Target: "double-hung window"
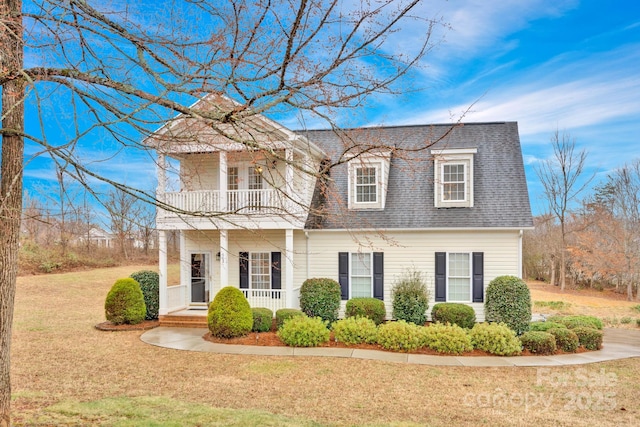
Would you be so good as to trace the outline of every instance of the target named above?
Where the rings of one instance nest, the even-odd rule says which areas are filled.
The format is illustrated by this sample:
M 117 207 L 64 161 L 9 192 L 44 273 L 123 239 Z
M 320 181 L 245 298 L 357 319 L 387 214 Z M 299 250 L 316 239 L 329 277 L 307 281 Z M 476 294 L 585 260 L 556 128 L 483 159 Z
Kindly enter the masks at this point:
M 469 149 L 456 149 L 430 150 L 434 158 L 434 197 L 435 207 L 442 208 L 465 207 L 474 207 L 473 190 L 473 171 L 474 157 L 477 151 L 474 147 Z
M 355 189 L 356 197 L 356 203 L 377 203 L 378 199 L 378 187 L 377 168 L 373 167 L 358 167 L 355 169 L 356 175 Z
M 447 289 L 447 301 L 458 302 L 471 302 L 471 264 L 470 253 L 448 253 L 447 274 L 447 280 L 448 284 Z
M 447 301 L 465 303 L 479 303 L 484 302 L 484 252 L 435 252 L 435 302 L 443 302 Z
M 352 253 L 350 257 L 350 279 L 351 289 L 350 294 L 352 298 L 359 297 L 372 297 L 373 280 L 372 267 L 372 253 Z
M 349 209 L 362 210 L 370 209 L 375 210 L 385 208 L 387 182 L 389 173 L 391 153 L 387 152 L 372 152 L 355 157 L 349 160 L 347 164 L 348 174 L 348 205 Z
M 271 285 L 271 269 L 270 252 L 251 252 L 249 259 L 250 274 L 249 276 L 250 280 L 249 287 L 252 289 L 270 289 Z
M 464 201 L 467 199 L 466 194 L 466 170 L 464 162 L 459 164 L 442 164 L 442 195 L 443 201 Z

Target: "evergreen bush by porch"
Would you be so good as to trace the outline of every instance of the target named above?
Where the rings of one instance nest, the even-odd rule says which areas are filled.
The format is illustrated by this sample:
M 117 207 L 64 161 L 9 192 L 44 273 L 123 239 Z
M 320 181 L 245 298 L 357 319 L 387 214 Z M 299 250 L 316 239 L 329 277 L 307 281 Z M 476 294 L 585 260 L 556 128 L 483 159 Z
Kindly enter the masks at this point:
M 252 332 L 266 332 L 270 331 L 272 325 L 273 319 L 273 311 L 268 308 L 251 308 L 253 320 Z
M 504 324 L 492 323 L 476 323 L 469 333 L 474 348 L 486 351 L 492 354 L 502 356 L 511 356 L 520 355 L 523 346 L 513 330 Z
M 529 331 L 522 334 L 519 338 L 524 348 L 534 353 L 542 355 L 554 354 L 557 348 L 555 338 L 551 333 L 540 331 Z
M 412 270 L 407 270 L 394 285 L 392 293 L 392 304 L 393 310 L 392 315 L 394 319 L 407 321 L 419 325 L 424 325 L 427 319 L 426 313 L 429 306 L 429 297 L 425 280 L 424 280 L 420 271 Z
M 159 302 L 159 274 L 156 272 L 148 270 L 142 270 L 133 273 L 129 276 L 138 282 L 142 291 L 146 307 L 146 313 L 145 320 L 154 320 L 158 318 Z
M 473 346 L 470 338 L 466 330 L 457 325 L 436 323 L 423 328 L 424 338 L 426 346 L 440 353 L 459 355 L 473 350 Z
M 278 337 L 287 345 L 297 347 L 314 347 L 329 341 L 330 337 L 330 332 L 327 326 L 327 322 L 318 317 L 296 316 L 286 320 L 281 328 L 277 332 Z
M 425 345 L 425 338 L 424 327 L 402 320 L 381 324 L 378 328 L 377 341 L 384 349 L 405 352 L 415 350 Z
M 584 315 L 568 315 L 566 316 L 553 316 L 549 319 L 555 322 L 560 323 L 570 329 L 573 329 L 577 327 L 589 327 L 597 329 L 602 330 L 604 326 L 602 320 L 594 316 Z
M 556 347 L 566 352 L 575 352 L 579 346 L 580 342 L 578 337 L 576 333 L 569 329 L 565 328 L 553 328 L 548 330 L 556 339 Z
M 138 283 L 133 278 L 125 278 L 116 281 L 107 295 L 105 302 L 105 313 L 106 319 L 116 325 L 123 324 L 136 324 L 141 322 L 145 319 L 146 309 L 143 294 Z
M 300 310 L 296 309 L 291 309 L 283 308 L 285 309 L 280 309 L 276 311 L 276 324 L 278 331 L 282 327 L 285 321 L 291 318 L 296 317 L 303 317 L 307 315 Z
M 230 338 L 242 336 L 248 334 L 251 330 L 253 326 L 253 315 L 249 304 L 243 293 L 235 287 L 228 286 L 221 289 L 216 295 L 209 307 L 207 319 L 210 332 L 213 336 L 221 338 Z
M 438 303 L 434 305 L 431 315 L 433 322 L 439 322 L 444 324 L 448 323 L 457 325 L 463 328 L 470 329 L 474 327 L 476 320 L 475 312 L 473 308 L 465 304 L 457 303 Z
M 382 324 L 386 316 L 386 309 L 383 301 L 376 298 L 368 297 L 362 297 L 360 298 L 353 298 L 347 301 L 346 306 L 345 317 L 359 317 L 357 316 L 365 317 L 374 321 L 376 325 Z
M 499 276 L 492 280 L 487 287 L 486 291 L 485 308 L 485 315 L 486 321 L 500 323 L 504 323 L 512 329 L 519 335 L 529 330 L 529 326 L 531 319 L 531 300 L 529 288 L 523 280 L 514 276 Z
M 582 346 L 589 350 L 600 350 L 602 346 L 603 336 L 603 331 L 590 327 L 580 326 L 573 329 L 572 330 L 578 337 L 581 346 Z
M 553 321 L 536 321 L 530 323 L 530 331 L 542 331 L 546 332 L 551 329 L 555 329 L 562 328 L 566 329 L 566 326 L 560 323 Z
M 341 295 L 340 285 L 335 280 L 327 278 L 312 278 L 304 281 L 300 289 L 300 308 L 308 317 L 319 317 L 331 323 L 338 319 L 338 312 L 340 307 Z
M 377 328 L 375 323 L 372 319 L 365 317 L 347 317 L 347 318 L 339 320 L 333 324 L 332 329 L 334 333 L 334 337 L 337 342 L 341 342 L 347 344 L 375 343 L 377 338 Z

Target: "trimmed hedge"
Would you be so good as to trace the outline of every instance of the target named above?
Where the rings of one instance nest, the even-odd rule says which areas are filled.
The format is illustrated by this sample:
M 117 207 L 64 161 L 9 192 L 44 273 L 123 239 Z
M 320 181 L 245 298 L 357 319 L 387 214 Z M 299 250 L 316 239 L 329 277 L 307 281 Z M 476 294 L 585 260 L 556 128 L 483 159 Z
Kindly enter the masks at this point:
M 285 309 L 280 309 L 276 311 L 276 325 L 278 330 L 280 330 L 286 320 L 295 317 L 306 317 L 306 314 L 300 310 L 296 309 L 291 309 L 283 308 Z
M 392 293 L 392 304 L 393 310 L 392 315 L 394 319 L 401 320 L 419 325 L 424 325 L 427 319 L 426 313 L 429 306 L 429 296 L 426 284 L 421 272 L 414 270 L 407 270 L 394 285 Z
M 457 325 L 436 323 L 427 327 L 423 327 L 424 341 L 426 346 L 435 351 L 442 353 L 457 355 L 474 350 L 470 337 L 464 329 Z
M 579 339 L 577 335 L 574 331 L 566 328 L 552 328 L 547 331 L 555 337 L 557 349 L 558 348 L 565 352 L 570 352 L 572 353 L 576 351 L 580 344 Z
M 525 349 L 527 349 L 533 353 L 535 353 L 543 355 L 554 354 L 557 348 L 555 337 L 551 333 L 540 331 L 530 331 L 520 335 L 520 340 Z
M 137 281 L 131 278 L 127 278 L 117 280 L 109 291 L 105 300 L 105 315 L 107 320 L 116 325 L 125 324 L 137 324 L 141 322 L 145 319 L 146 309 L 143 294 Z
M 602 320 L 598 318 L 593 316 L 583 315 L 568 315 L 566 316 L 552 316 L 549 320 L 565 325 L 568 329 L 573 329 L 577 327 L 590 327 L 595 329 L 602 330 L 604 326 Z
M 504 324 L 488 323 L 478 323 L 473 327 L 469 333 L 474 348 L 489 352 L 489 353 L 501 356 L 511 356 L 520 355 L 523 346 L 513 330 Z
M 485 319 L 490 322 L 504 323 L 512 329 L 519 335 L 529 330 L 529 324 L 531 320 L 531 301 L 530 292 L 525 282 L 519 278 L 514 276 L 499 276 L 492 280 L 487 287 L 486 291 L 485 308 Z
M 146 308 L 146 313 L 145 320 L 154 320 L 158 319 L 159 303 L 159 274 L 156 272 L 148 270 L 142 270 L 133 273 L 129 276 L 139 283 L 143 295 Z
M 377 339 L 377 328 L 375 323 L 372 319 L 364 317 L 349 317 L 338 321 L 333 324 L 332 329 L 336 341 L 348 344 L 375 343 Z
M 434 305 L 431 313 L 432 319 L 435 322 L 455 324 L 463 328 L 472 329 L 476 322 L 475 310 L 472 307 L 465 304 L 457 303 L 438 303 Z
M 386 309 L 383 301 L 376 298 L 370 298 L 363 297 L 361 298 L 354 298 L 347 301 L 346 306 L 345 317 L 365 317 L 374 321 L 376 325 L 382 324 L 386 316 Z
M 603 332 L 597 329 L 583 326 L 580 326 L 573 329 L 572 330 L 578 337 L 581 346 L 582 346 L 589 350 L 597 350 L 601 349 L 602 345 L 603 337 Z
M 530 331 L 541 331 L 545 332 L 551 329 L 555 329 L 562 328 L 566 329 L 566 326 L 561 323 L 550 321 L 536 321 L 530 323 Z
M 340 306 L 341 296 L 341 291 L 340 286 L 335 280 L 327 278 L 312 278 L 304 281 L 300 289 L 300 306 L 302 311 L 310 317 L 319 317 L 331 323 L 337 320 Z
M 287 319 L 277 333 L 278 337 L 288 346 L 301 347 L 314 347 L 329 341 L 330 337 L 330 332 L 327 328 L 327 322 L 318 317 L 313 318 L 305 316 L 295 316 L 292 318 Z
M 273 319 L 273 311 L 267 308 L 251 308 L 253 320 L 252 332 L 267 332 L 271 330 Z
M 221 289 L 216 295 L 212 303 L 210 304 L 207 318 L 209 330 L 213 336 L 221 338 L 232 338 L 246 335 L 252 330 L 253 324 L 253 315 L 249 304 L 242 291 L 232 286 L 228 286 Z
M 378 327 L 377 343 L 387 350 L 402 351 L 400 352 L 412 351 L 424 346 L 425 340 L 424 327 L 402 320 L 393 322 L 389 322 L 382 324 Z

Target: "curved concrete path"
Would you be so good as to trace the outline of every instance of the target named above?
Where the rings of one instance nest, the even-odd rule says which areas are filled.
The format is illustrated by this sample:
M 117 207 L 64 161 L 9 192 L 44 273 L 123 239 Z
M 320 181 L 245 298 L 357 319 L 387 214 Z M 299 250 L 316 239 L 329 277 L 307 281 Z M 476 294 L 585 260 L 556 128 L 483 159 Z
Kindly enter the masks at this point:
M 405 363 L 444 366 L 505 367 L 512 366 L 560 366 L 585 364 L 640 356 L 640 330 L 616 329 L 605 329 L 603 350 L 591 352 L 550 356 L 527 356 L 507 357 L 489 356 L 485 357 L 457 356 L 439 356 L 344 348 L 327 348 L 323 347 L 305 348 L 235 345 L 212 343 L 202 338 L 208 329 L 159 327 L 142 333 L 141 340 L 149 344 L 172 349 L 227 354 L 283 356 L 314 356 L 365 359 Z

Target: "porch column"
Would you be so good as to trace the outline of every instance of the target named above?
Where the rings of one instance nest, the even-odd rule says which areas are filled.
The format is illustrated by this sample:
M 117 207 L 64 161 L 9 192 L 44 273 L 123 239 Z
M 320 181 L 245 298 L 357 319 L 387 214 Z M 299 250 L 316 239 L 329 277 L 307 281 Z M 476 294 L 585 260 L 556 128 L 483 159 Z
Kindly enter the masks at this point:
M 289 148 L 285 150 L 285 156 L 286 160 L 285 171 L 285 177 L 286 193 L 288 197 L 285 199 L 285 214 L 291 215 L 293 212 L 293 210 L 297 211 L 295 204 L 292 200 L 298 200 L 298 195 L 296 195 L 293 188 L 294 178 L 294 170 L 292 165 L 293 161 L 293 150 Z
M 157 179 L 158 179 L 156 191 L 156 200 L 161 203 L 165 202 L 166 180 L 166 158 L 164 154 L 158 152 L 157 161 Z M 156 207 L 157 217 L 161 219 L 164 215 L 164 210 Z
M 220 262 L 219 266 L 220 278 L 220 288 L 224 287 L 229 285 L 229 267 L 228 244 L 228 230 L 220 230 Z M 212 291 L 210 299 L 213 299 L 213 293 Z
M 166 230 L 158 230 L 159 256 L 159 315 L 164 315 L 168 314 L 167 287 L 167 247 Z
M 185 292 L 183 295 L 183 301 L 181 301 L 181 305 L 187 306 L 189 304 L 190 298 L 188 294 L 190 292 L 191 274 L 191 261 L 189 255 L 186 250 L 186 238 L 184 230 L 180 230 L 179 235 L 179 244 L 180 274 L 180 285 L 187 285 Z
M 293 257 L 294 253 L 293 242 L 293 229 L 285 229 L 285 258 L 284 262 L 285 270 L 285 279 L 286 301 L 286 308 L 293 308 L 298 307 L 298 301 L 295 301 L 293 290 L 293 283 L 294 279 L 293 268 Z
M 219 208 L 220 212 L 227 212 L 228 208 L 227 197 L 228 186 L 227 167 L 227 153 L 224 151 L 219 151 L 219 204 Z M 222 258 L 222 251 L 221 256 Z

